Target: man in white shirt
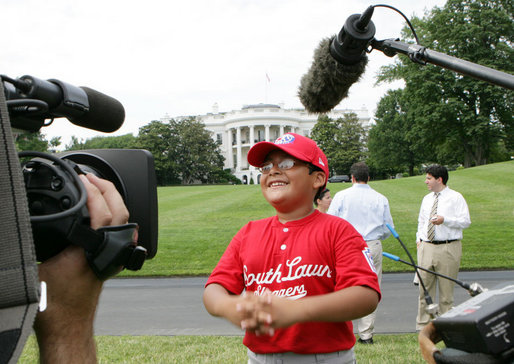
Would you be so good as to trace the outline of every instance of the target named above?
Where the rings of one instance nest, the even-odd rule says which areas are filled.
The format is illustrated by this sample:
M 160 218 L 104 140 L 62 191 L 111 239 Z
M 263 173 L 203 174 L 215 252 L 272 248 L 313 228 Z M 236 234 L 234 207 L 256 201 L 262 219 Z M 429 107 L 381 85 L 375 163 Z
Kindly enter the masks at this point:
M 387 238 L 391 233 L 387 227 L 386 223 L 393 227 L 393 221 L 391 215 L 387 198 L 374 190 L 367 183 L 369 180 L 369 170 L 367 165 L 363 161 L 352 165 L 350 170 L 353 186 L 349 188 L 336 193 L 327 212 L 329 214 L 341 217 L 351 223 L 354 227 L 362 236 L 366 242 L 369 248 L 377 274 L 379 282 L 381 285 L 382 271 L 382 246 L 381 241 Z M 359 343 L 368 344 L 373 344 L 374 323 L 376 314 L 376 311 L 371 314 L 362 318 L 357 321 L 357 326 L 359 333 Z
M 438 165 L 432 165 L 426 171 L 425 183 L 431 192 L 423 198 L 418 219 L 417 241 L 418 255 L 418 265 L 422 267 L 456 279 L 458 274 L 462 252 L 461 242 L 463 235 L 463 229 L 469 227 L 471 223 L 467 203 L 462 195 L 446 186 L 448 179 L 448 172 L 445 167 Z M 448 279 L 440 278 L 430 273 L 419 270 L 420 276 L 430 296 L 434 299 L 436 294 L 436 286 L 439 285 L 439 314 L 443 314 L 452 308 L 454 283 Z M 426 311 L 426 304 L 423 290 L 420 284 L 420 291 L 418 309 L 418 314 L 416 320 L 416 330 L 422 330 L 430 321 L 430 316 Z

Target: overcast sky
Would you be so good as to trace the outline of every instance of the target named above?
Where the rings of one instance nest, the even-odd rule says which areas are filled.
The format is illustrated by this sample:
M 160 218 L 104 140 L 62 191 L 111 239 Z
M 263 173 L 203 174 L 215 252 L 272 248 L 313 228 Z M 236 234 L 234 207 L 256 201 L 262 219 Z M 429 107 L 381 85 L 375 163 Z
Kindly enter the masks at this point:
M 124 105 L 126 116 L 124 125 L 114 134 L 104 134 L 76 126 L 63 119 L 56 119 L 53 125 L 42 130 L 47 137 L 62 136 L 63 144 L 68 144 L 71 134 L 83 139 L 99 135 L 137 134 L 140 127 L 167 114 L 171 117 L 204 114 L 211 111 L 216 102 L 220 112 L 240 109 L 244 105 L 262 103 L 283 103 L 285 108 L 303 108 L 296 94 L 301 77 L 309 69 L 314 51 L 321 39 L 338 33 L 349 15 L 362 12 L 370 5 L 386 3 L 397 8 L 410 18 L 414 15 L 420 16 L 435 6 L 442 7 L 447 0 L 394 0 L 382 2 L 354 0 L 79 0 L 1 0 L 2 34 L 0 38 L 0 73 L 16 78 L 26 74 L 45 79 L 55 78 L 77 86 L 87 86 L 117 99 Z M 349 96 L 336 109 L 367 107 L 372 115 L 381 96 L 390 88 L 397 88 L 399 84 L 374 87 L 375 76 L 380 66 L 395 61 L 379 51 L 373 51 L 369 56 L 370 61 L 362 80 L 351 87 Z M 372 19 L 376 27 L 376 39 L 399 38 L 401 28 L 406 24 L 399 14 L 386 8 L 376 8 Z

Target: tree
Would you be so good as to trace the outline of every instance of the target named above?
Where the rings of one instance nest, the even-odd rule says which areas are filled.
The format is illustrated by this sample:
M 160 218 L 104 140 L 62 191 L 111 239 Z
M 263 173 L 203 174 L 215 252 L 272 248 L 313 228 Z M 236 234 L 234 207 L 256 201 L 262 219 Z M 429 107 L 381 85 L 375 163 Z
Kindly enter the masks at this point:
M 212 137 L 210 132 L 206 130 L 204 124 L 198 121 L 193 117 L 191 117 L 180 121 L 172 123 L 176 132 L 179 137 L 179 143 L 176 144 L 175 155 L 179 171 L 183 184 L 190 184 L 198 181 L 204 183 L 211 183 L 216 182 L 216 176 L 223 171 L 224 159 L 220 153 L 219 146 Z
M 366 134 L 364 129 L 360 123 L 357 115 L 353 113 L 343 115 L 345 117 L 334 120 L 325 115 L 321 115 L 318 120 L 311 133 L 311 138 L 316 141 L 318 145 L 324 152 L 327 157 L 331 174 L 348 174 L 352 164 L 364 159 L 366 155 L 365 150 L 365 144 Z
M 148 125 L 140 128 L 138 140 L 139 147 L 149 150 L 154 155 L 158 183 L 162 185 L 182 183 L 182 184 L 223 182 L 228 180 L 227 173 L 223 171 L 224 160 L 220 153 L 218 144 L 212 138 L 210 132 L 206 130 L 204 125 L 193 117 L 177 121 L 172 119 L 167 123 L 153 121 Z
M 430 157 L 426 150 L 423 142 L 422 133 L 411 120 L 416 117 L 409 112 L 408 97 L 404 98 L 404 90 L 400 89 L 396 90 L 391 90 L 380 100 L 375 113 L 375 123 L 369 131 L 368 146 L 370 159 L 369 164 L 381 174 L 391 175 L 400 172 L 408 171 L 409 175 L 414 175 L 415 167 L 419 166 L 425 160 Z
M 137 138 L 131 134 L 127 134 L 119 136 L 100 136 L 94 137 L 83 142 L 73 135 L 70 144 L 66 146 L 66 150 L 73 150 L 96 149 L 133 149 L 137 147 Z
M 56 153 L 56 149 L 61 143 L 61 137 L 59 136 L 57 137 L 52 137 L 50 141 L 48 142 L 49 146 L 49 151 Z
M 181 180 L 179 175 L 177 162 L 175 156 L 175 146 L 178 142 L 178 137 L 174 134 L 170 123 L 164 123 L 160 121 L 152 121 L 152 122 L 140 128 L 138 136 L 138 147 L 150 151 L 154 158 L 154 163 L 156 172 L 157 184 L 162 185 L 179 184 Z
M 420 130 L 425 147 L 433 153 L 431 161 L 447 164 L 458 162 L 466 166 L 486 164 L 501 143 L 512 153 L 514 145 L 512 111 L 514 98 L 512 93 L 504 89 L 433 65 L 421 66 L 403 56 L 393 65 L 382 69 L 379 76 L 379 82 L 400 79 L 405 81 L 404 97 L 408 99 L 412 125 Z M 512 44 L 514 40 L 513 3 L 508 0 L 448 0 L 443 8 L 435 8 L 422 19 L 414 18 L 412 22 L 417 30 L 421 44 L 428 48 L 485 66 L 511 73 L 514 69 Z M 408 30 L 404 28 L 403 35 L 407 38 Z
M 53 138 L 49 143 L 46 139 L 43 134 L 39 131 L 35 132 L 25 132 L 18 134 L 15 138 L 15 144 L 18 151 L 32 151 L 47 152 L 50 146 L 55 147 L 60 144 L 60 137 Z

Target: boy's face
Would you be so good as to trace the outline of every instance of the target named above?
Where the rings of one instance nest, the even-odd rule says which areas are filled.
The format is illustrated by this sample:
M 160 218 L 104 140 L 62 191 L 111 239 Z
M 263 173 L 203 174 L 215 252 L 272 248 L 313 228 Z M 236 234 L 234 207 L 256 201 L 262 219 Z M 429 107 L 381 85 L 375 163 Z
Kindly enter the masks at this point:
M 314 171 L 311 175 L 309 171 L 308 163 L 299 160 L 280 150 L 275 150 L 268 154 L 265 162 L 272 162 L 273 166 L 267 174 L 262 174 L 260 182 L 262 192 L 265 198 L 273 207 L 279 211 L 288 212 L 303 208 L 312 207 L 313 198 L 318 189 L 323 186 L 325 177 L 323 172 Z M 277 165 L 285 159 L 295 160 L 295 164 L 289 169 L 280 169 Z

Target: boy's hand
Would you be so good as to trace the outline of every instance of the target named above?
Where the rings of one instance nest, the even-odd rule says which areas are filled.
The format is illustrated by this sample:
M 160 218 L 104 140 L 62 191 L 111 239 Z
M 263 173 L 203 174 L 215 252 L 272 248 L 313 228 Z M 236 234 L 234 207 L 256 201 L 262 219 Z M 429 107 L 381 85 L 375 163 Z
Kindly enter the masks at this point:
M 242 329 L 253 333 L 257 335 L 263 334 L 272 336 L 274 333 L 274 329 L 270 326 L 272 322 L 271 309 L 272 296 L 268 289 L 264 296 L 257 296 L 253 294 L 246 293 L 240 297 L 243 299 L 237 304 L 236 309 L 242 316 L 240 325 Z
M 297 310 L 295 309 L 296 305 L 296 301 L 285 298 L 274 296 L 268 288 L 263 296 L 250 295 L 244 296 L 245 304 L 239 307 L 239 311 L 243 313 L 243 319 L 241 323 L 242 328 L 259 335 L 263 334 L 272 336 L 275 332 L 275 328 L 281 328 L 288 327 L 298 322 Z
M 205 307 L 210 314 L 217 317 L 223 317 L 236 326 L 258 335 L 264 334 L 273 335 L 274 332 L 269 325 L 271 321 L 270 311 L 271 299 L 271 295 L 267 295 L 263 297 L 254 295 L 253 293 L 245 293 L 241 295 L 235 295 L 230 293 L 221 285 L 214 283 L 209 285 L 205 288 L 203 298 Z
M 297 309 L 297 301 L 274 295 L 267 289 L 265 295 L 258 297 L 259 305 L 257 306 L 259 311 L 256 314 L 257 319 L 256 332 L 270 335 L 274 335 L 274 329 L 279 328 L 285 328 L 295 324 L 301 321 L 300 317 L 300 313 Z

